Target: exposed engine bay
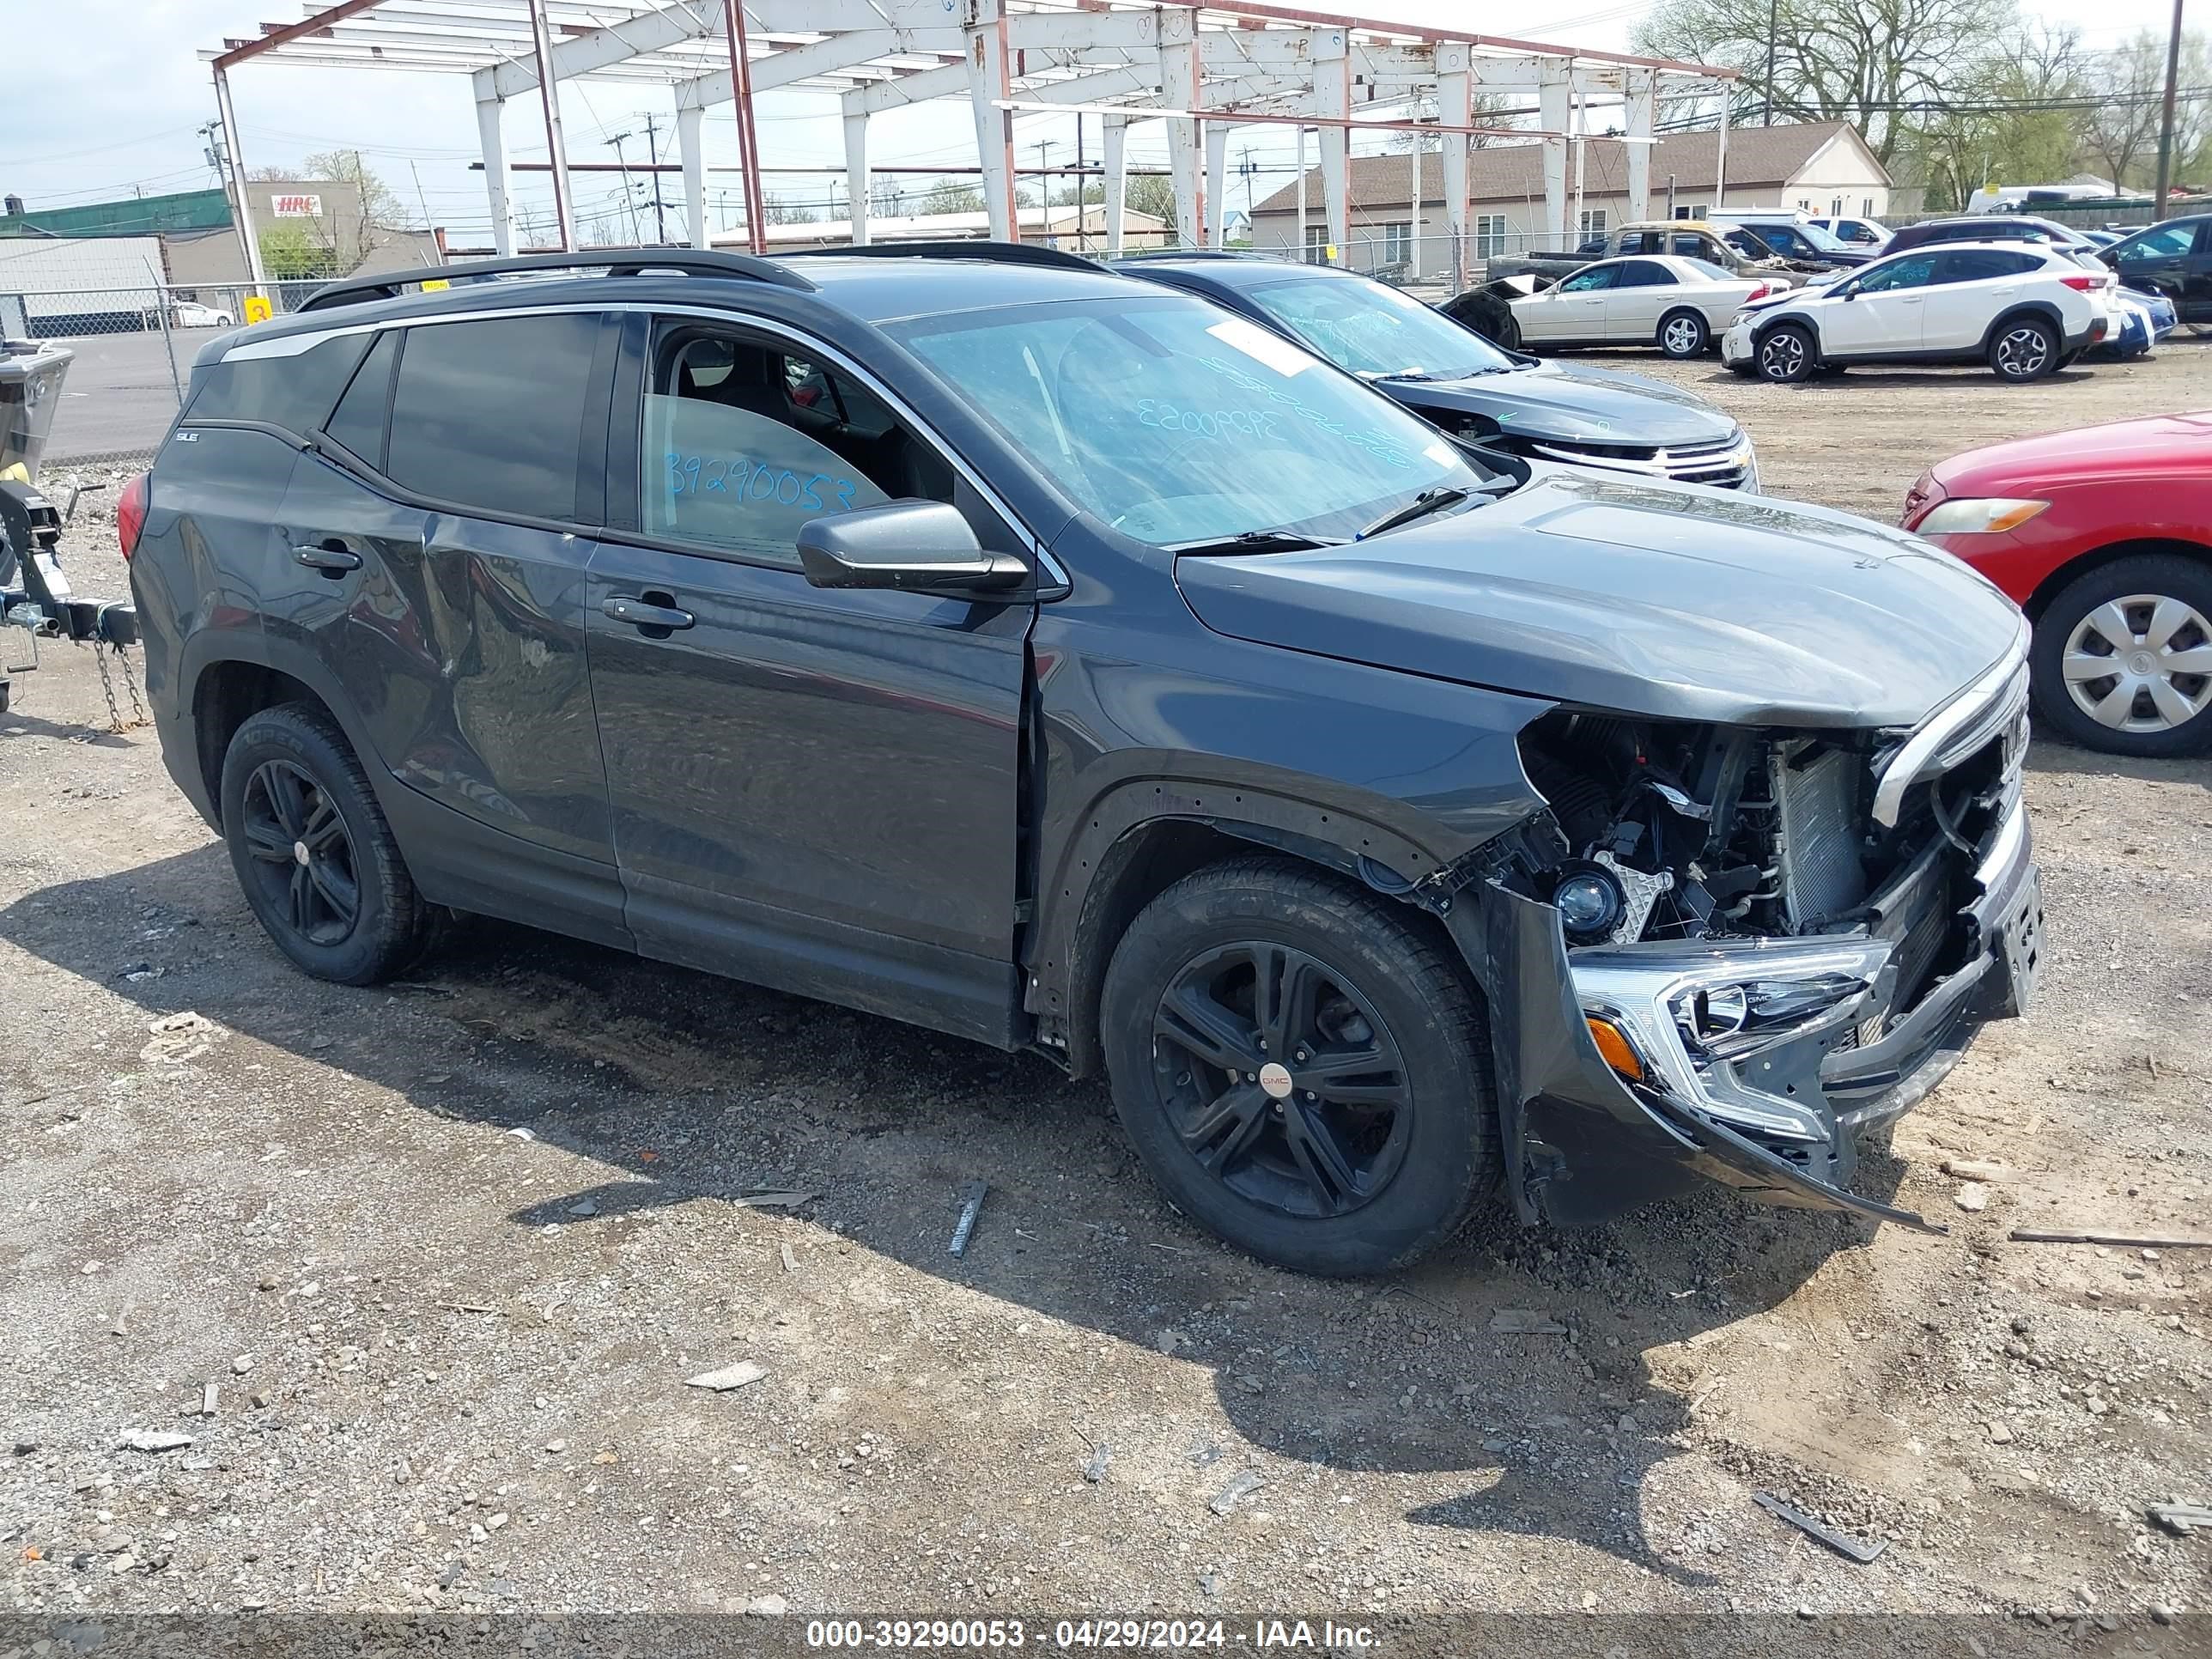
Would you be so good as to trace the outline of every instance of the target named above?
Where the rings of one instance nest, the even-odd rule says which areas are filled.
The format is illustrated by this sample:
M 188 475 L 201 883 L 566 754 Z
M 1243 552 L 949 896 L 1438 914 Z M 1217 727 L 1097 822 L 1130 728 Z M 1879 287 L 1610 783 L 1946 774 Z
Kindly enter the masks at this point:
M 1524 728 L 1518 741 L 1525 773 L 1551 808 L 1493 880 L 1551 910 L 1596 1057 L 1662 1120 L 1715 1127 L 1830 1189 L 1848 1182 L 1856 1131 L 1895 1117 L 1939 1081 L 1981 1018 L 2022 1006 L 2033 982 L 2041 914 L 2020 794 L 2026 735 L 2024 675 L 1988 688 L 1940 728 L 1795 730 L 1673 723 L 1558 708 Z

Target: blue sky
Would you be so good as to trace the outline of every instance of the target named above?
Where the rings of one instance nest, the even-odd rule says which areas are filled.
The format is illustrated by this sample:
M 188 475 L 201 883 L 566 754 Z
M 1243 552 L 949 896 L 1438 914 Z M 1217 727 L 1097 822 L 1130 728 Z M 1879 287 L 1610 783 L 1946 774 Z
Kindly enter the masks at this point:
M 196 129 L 215 114 L 210 75 L 195 52 L 300 11 L 273 0 L 68 0 L 66 25 L 30 31 L 29 61 L 11 66 L 9 98 L 0 104 L 0 189 L 48 206 L 204 186 L 212 182 Z M 357 147 L 410 208 L 466 244 L 487 238 L 481 175 L 467 170 L 477 148 L 472 105 L 465 77 L 293 68 L 250 64 L 232 78 L 247 163 L 288 167 L 313 150 Z M 1483 14 L 1474 27 L 1524 38 L 1619 49 L 1646 4 L 1589 0 L 1522 0 L 1508 16 Z M 644 114 L 668 107 L 656 89 L 607 83 L 564 82 L 563 114 L 571 161 L 614 160 L 605 138 L 624 130 L 641 135 Z M 835 97 L 790 92 L 763 96 L 757 112 L 765 163 L 796 166 L 842 162 Z M 903 111 L 879 118 L 871 134 L 875 162 L 973 164 L 972 125 L 963 104 Z M 2164 0 L 2106 0 L 2094 9 L 2076 3 L 2039 9 L 2047 21 L 2075 23 L 2092 47 L 2112 46 L 2139 28 L 2166 27 Z M 1263 169 L 1250 183 L 1263 195 L 1290 178 L 1290 137 L 1278 130 L 1247 127 L 1232 135 L 1230 157 Z M 1016 127 L 1023 165 L 1073 157 L 1075 125 L 1066 116 L 1021 115 Z M 1362 13 L 1408 21 L 1467 26 L 1471 0 L 1369 0 Z M 517 100 L 509 108 L 507 137 L 514 160 L 544 159 L 533 106 Z M 709 166 L 736 161 L 735 127 L 726 107 L 708 117 L 705 142 Z M 599 174 L 579 182 L 583 211 L 613 211 L 619 180 Z M 1164 161 L 1164 129 L 1157 124 L 1132 131 L 1132 163 Z M 791 198 L 827 203 L 831 181 L 785 175 L 769 187 Z M 723 191 L 735 210 L 735 174 L 709 175 L 709 206 L 719 222 Z M 540 182 L 525 180 L 520 199 L 550 202 Z M 16 0 L 24 9 L 60 12 L 60 0 Z M 641 136 L 623 147 L 633 161 L 643 151 Z M 1231 205 L 1243 205 L 1244 185 L 1232 183 Z M 1092 117 L 1086 141 L 1095 149 L 1099 123 Z

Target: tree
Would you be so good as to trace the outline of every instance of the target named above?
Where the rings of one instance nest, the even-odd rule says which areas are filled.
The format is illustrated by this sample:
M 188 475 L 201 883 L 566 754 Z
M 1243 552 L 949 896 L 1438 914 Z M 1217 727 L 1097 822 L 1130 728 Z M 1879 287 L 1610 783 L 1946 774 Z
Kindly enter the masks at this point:
M 932 185 L 922 203 L 921 212 L 925 215 L 936 215 L 981 212 L 986 206 L 980 186 L 952 179 L 941 179 Z
M 332 250 L 315 236 L 307 222 L 288 220 L 271 223 L 261 228 L 257 237 L 264 273 L 272 281 L 325 280 L 343 273 Z
M 763 204 L 764 221 L 769 224 L 814 223 L 819 217 L 817 209 L 811 204 L 787 198 L 777 192 L 769 192 Z
M 359 150 L 335 150 L 308 155 L 302 161 L 299 176 L 304 179 L 323 179 L 353 185 L 359 192 L 362 220 L 367 224 L 390 228 L 405 228 L 408 217 L 397 196 L 374 171 L 367 167 Z
M 1993 46 L 2017 35 L 2014 0 L 1664 0 L 1632 36 L 1637 52 L 1733 67 L 1741 74 L 1736 119 L 1770 107 L 1777 119 L 1850 121 L 1886 164 L 1897 154 L 1908 131 L 1902 106 L 1921 100 L 1946 102 L 1985 72 Z M 1775 76 L 1767 84 L 1771 21 Z
M 1973 78 L 1959 86 L 1948 107 L 1917 115 L 1900 137 L 1898 157 L 1903 168 L 1921 177 L 1930 209 L 1964 208 L 1985 183 L 2057 182 L 2071 173 L 2080 143 L 2081 72 L 2077 35 L 2073 30 L 2029 27 L 2001 44 L 1978 64 Z
M 1169 176 L 1156 173 L 1131 176 L 1127 182 L 1126 204 L 1130 210 L 1158 217 L 1171 234 L 1177 229 L 1176 203 L 1172 180 Z

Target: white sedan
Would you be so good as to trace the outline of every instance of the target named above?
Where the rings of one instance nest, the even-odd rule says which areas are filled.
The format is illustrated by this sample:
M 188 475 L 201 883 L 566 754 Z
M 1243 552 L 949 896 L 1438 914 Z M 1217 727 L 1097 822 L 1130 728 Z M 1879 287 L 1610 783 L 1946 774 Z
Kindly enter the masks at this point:
M 182 328 L 231 327 L 235 325 L 235 319 L 231 312 L 197 302 L 179 301 L 173 306 L 173 326 Z
M 1753 278 L 1738 278 L 1703 260 L 1677 256 L 1645 255 L 1600 261 L 1584 267 L 1544 291 L 1510 301 L 1519 338 L 1500 343 L 1532 347 L 1612 344 L 1655 345 L 1670 359 L 1701 356 L 1728 327 L 1741 306 L 1770 292 L 1775 284 Z

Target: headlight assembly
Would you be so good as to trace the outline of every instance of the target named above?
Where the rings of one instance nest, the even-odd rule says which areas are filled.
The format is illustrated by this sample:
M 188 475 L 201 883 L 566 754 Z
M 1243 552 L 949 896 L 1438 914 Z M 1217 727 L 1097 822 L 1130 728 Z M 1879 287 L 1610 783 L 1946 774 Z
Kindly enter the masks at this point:
M 2014 530 L 2045 511 L 2049 504 L 2046 501 L 2021 498 L 1972 498 L 1943 501 L 1917 526 L 1916 533 L 1923 535 L 1971 533 L 1996 533 Z

